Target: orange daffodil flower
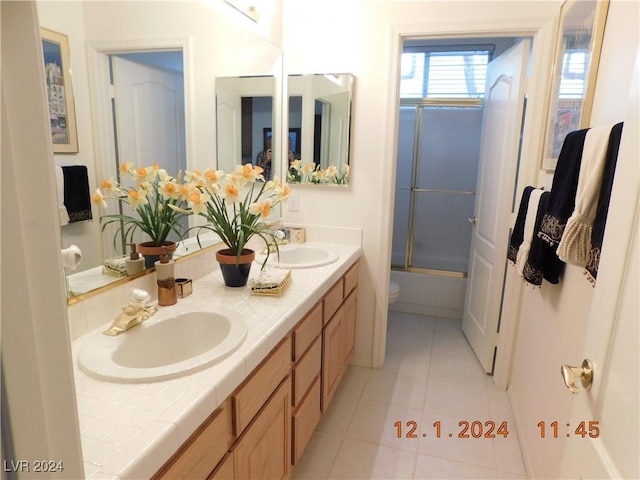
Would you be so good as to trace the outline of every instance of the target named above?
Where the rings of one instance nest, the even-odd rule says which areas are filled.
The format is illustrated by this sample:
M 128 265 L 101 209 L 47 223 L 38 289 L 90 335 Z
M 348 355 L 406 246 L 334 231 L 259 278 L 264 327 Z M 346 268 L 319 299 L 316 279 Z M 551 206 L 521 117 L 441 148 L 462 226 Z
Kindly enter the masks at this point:
M 212 169 L 205 171 L 204 176 L 204 178 L 207 186 L 212 186 L 210 185 L 218 184 L 220 180 L 224 177 L 224 172 L 221 170 L 217 170 Z
M 257 166 L 247 163 L 248 164 L 241 165 L 237 165 L 233 173 L 227 176 L 227 180 L 236 183 L 240 185 L 244 185 L 248 183 L 255 183 L 256 180 L 262 180 L 263 178 L 262 174 L 263 170 L 262 167 Z
M 105 200 L 105 198 L 101 192 L 100 189 L 96 189 L 96 190 L 92 195 L 92 201 L 94 204 L 102 206 L 103 208 L 107 208 L 108 206 Z
M 143 189 L 136 190 L 132 189 L 127 192 L 127 194 L 131 208 L 135 209 L 148 203 L 146 196 L 147 196 L 147 192 Z
M 236 185 L 232 183 L 228 183 L 220 189 L 216 191 L 217 196 L 225 200 L 228 200 L 232 202 L 237 202 L 241 201 L 240 195 L 240 191 Z
M 252 203 L 249 207 L 249 212 L 254 215 L 259 215 L 264 218 L 269 216 L 271 212 L 272 204 L 272 199 L 267 199 L 260 203 Z
M 202 214 L 206 212 L 207 208 L 207 203 L 210 199 L 210 195 L 205 191 L 199 191 L 195 190 L 188 194 L 187 199 L 188 204 L 192 212 L 196 214 Z
M 336 175 L 337 175 L 337 168 L 333 165 L 329 165 L 325 171 L 326 178 L 327 177 L 332 177 Z

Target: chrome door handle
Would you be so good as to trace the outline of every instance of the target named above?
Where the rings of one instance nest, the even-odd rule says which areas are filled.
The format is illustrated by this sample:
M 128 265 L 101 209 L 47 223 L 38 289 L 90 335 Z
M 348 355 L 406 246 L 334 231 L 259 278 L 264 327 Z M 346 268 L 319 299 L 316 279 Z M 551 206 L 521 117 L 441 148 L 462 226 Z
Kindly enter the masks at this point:
M 478 218 L 474 216 L 475 217 L 468 218 L 467 221 L 472 224 L 474 225 L 477 224 Z
M 585 390 L 589 390 L 593 382 L 593 369 L 594 371 L 593 363 L 588 359 L 584 359 L 580 368 L 568 365 L 561 365 L 561 374 L 566 387 L 574 394 L 579 394 L 579 389 L 575 382 L 576 378 L 580 378 L 582 386 Z

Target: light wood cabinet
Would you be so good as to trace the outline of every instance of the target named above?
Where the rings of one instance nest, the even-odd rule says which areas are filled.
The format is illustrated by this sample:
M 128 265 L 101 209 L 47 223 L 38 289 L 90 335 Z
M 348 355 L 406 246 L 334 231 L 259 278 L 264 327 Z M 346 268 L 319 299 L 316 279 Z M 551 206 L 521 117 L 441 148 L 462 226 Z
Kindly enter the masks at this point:
M 226 400 L 216 409 L 153 477 L 153 480 L 174 479 L 229 480 L 236 479 L 275 479 L 288 478 L 292 466 L 298 462 L 322 415 L 326 410 L 342 378 L 355 348 L 358 269 L 357 261 L 327 292 L 323 297 Z
M 291 460 L 290 450 L 291 446 L 291 405 L 291 388 L 290 377 L 287 377 L 278 388 L 246 430 L 233 448 L 234 458 L 234 470 L 235 478 L 242 479 L 279 479 L 288 478 L 290 470 Z
M 231 403 L 228 399 L 197 429 L 166 465 L 152 478 L 157 479 L 206 479 L 230 448 L 234 438 L 232 434 L 232 414 Z
M 216 468 L 213 473 L 209 476 L 207 480 L 235 480 L 234 463 L 234 455 L 233 451 L 232 451 L 227 453 L 227 454 Z
M 234 409 L 234 433 L 239 436 L 256 414 L 285 376 L 291 372 L 291 340 L 289 334 L 252 373 L 231 396 Z
M 324 328 L 322 338 L 323 343 L 322 352 L 322 412 L 325 412 L 338 387 L 343 375 L 347 368 L 355 347 L 356 333 L 357 303 L 357 280 L 358 264 L 356 263 L 343 278 L 344 294 L 346 298 L 337 309 Z M 337 302 L 337 297 L 333 296 L 330 300 L 332 306 Z
M 342 361 L 343 327 L 344 310 L 341 306 L 334 315 L 328 324 L 324 327 L 322 339 L 323 344 L 322 353 L 322 412 L 325 412 L 339 384 L 342 374 L 343 363 Z
M 347 368 L 354 350 L 355 349 L 356 333 L 357 303 L 357 288 L 352 291 L 343 304 L 344 312 L 343 326 L 342 331 L 343 335 L 342 356 L 343 372 Z
M 294 412 L 292 420 L 292 429 L 293 433 L 292 444 L 292 464 L 296 465 L 313 433 L 321 417 L 320 399 L 321 389 L 321 381 L 319 375 L 316 376 L 312 385 L 308 391 L 306 396 L 300 401 L 298 406 Z

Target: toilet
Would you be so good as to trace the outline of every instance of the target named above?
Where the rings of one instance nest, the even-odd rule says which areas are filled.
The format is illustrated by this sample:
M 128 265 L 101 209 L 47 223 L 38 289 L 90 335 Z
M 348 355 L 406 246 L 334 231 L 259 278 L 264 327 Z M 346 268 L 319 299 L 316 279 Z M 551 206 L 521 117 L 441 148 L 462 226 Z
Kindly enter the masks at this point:
M 397 299 L 399 295 L 400 291 L 400 287 L 398 283 L 394 281 L 390 281 L 389 286 L 388 299 L 388 303 L 390 304 L 394 303 Z

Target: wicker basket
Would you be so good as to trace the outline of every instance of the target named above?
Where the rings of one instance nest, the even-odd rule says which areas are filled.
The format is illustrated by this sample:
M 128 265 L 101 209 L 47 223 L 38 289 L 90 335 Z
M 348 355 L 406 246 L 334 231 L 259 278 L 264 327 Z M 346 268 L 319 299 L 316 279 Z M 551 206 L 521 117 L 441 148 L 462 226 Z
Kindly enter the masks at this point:
M 263 282 L 263 274 L 256 280 L 250 280 L 251 293 L 252 295 L 275 296 L 281 296 L 282 294 L 291 283 L 291 271 L 289 270 L 281 281 L 276 283 L 272 282 Z

